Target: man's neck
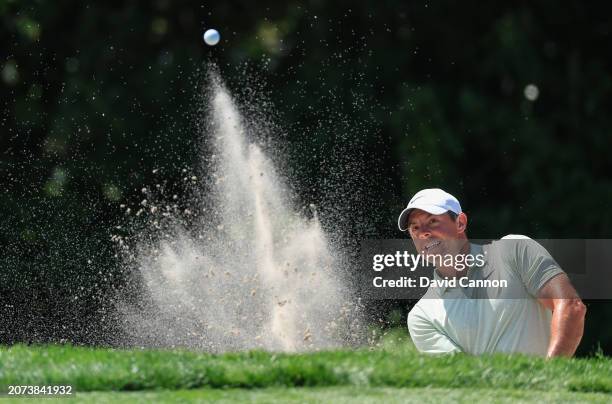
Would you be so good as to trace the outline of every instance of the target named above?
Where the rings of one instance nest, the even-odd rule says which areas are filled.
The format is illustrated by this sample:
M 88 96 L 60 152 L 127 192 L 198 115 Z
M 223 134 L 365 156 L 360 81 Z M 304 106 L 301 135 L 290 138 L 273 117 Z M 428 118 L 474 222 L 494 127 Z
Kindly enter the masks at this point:
M 455 278 L 459 276 L 465 276 L 468 270 L 458 270 L 453 266 L 442 266 L 435 269 L 441 277 L 448 278 Z M 465 239 L 465 243 L 461 247 L 459 251 L 456 255 L 465 255 L 469 254 L 471 250 L 471 246 L 468 239 Z

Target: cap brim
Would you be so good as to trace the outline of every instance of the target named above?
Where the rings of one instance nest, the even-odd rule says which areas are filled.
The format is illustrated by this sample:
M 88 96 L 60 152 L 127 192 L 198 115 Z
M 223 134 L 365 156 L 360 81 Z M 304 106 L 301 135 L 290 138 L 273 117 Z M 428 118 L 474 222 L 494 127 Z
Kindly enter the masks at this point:
M 419 209 L 431 214 L 437 215 L 442 214 L 447 212 L 447 210 L 438 206 L 430 205 L 422 205 L 420 206 L 410 206 L 404 209 L 401 213 L 398 219 L 398 228 L 403 232 L 408 229 L 408 219 L 411 212 L 415 209 Z

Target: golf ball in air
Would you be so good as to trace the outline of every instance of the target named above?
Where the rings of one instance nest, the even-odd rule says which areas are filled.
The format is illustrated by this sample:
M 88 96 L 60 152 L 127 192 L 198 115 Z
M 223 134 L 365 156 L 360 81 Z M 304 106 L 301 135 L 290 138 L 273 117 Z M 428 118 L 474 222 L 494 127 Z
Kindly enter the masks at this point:
M 209 29 L 204 33 L 203 38 L 204 40 L 207 45 L 212 46 L 216 45 L 219 41 L 220 39 L 220 35 L 218 31 L 214 29 Z

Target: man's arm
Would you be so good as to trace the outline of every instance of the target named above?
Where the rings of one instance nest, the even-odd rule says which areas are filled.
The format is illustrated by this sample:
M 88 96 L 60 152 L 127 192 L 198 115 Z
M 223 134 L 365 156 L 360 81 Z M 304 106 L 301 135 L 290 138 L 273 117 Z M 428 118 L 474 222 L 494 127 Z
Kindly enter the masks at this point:
M 562 273 L 552 278 L 542 287 L 538 293 L 538 299 L 541 304 L 552 311 L 551 332 L 547 353 L 547 358 L 559 356 L 573 356 L 578 346 L 583 335 L 586 307 L 579 297 L 566 274 Z

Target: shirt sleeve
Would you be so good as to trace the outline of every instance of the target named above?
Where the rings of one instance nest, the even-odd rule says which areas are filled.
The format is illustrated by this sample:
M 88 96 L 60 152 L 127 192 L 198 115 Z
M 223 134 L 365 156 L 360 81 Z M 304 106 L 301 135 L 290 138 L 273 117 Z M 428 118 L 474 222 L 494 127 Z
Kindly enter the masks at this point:
M 552 278 L 564 272 L 550 254 L 544 247 L 534 240 L 529 238 L 525 238 L 518 240 L 500 240 L 503 248 L 510 256 L 506 256 L 510 264 L 519 275 L 528 292 L 533 296 L 537 297 L 539 290 Z
M 430 354 L 446 354 L 450 353 L 461 352 L 461 350 L 451 339 L 436 328 L 427 318 L 420 307 L 414 306 L 408 315 L 408 328 L 413 342 L 415 346 L 420 352 Z

